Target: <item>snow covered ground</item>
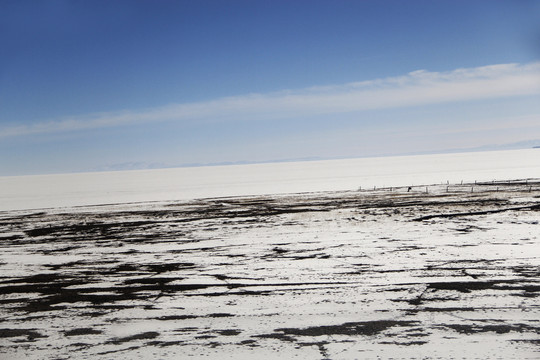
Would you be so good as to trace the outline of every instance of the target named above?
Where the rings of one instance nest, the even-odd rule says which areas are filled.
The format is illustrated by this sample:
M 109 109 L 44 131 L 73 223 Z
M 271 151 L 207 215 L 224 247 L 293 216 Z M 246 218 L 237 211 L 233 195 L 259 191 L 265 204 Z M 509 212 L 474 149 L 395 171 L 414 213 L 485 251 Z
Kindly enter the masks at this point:
M 464 183 L 457 181 L 437 185 L 357 190 L 357 177 L 355 190 L 281 195 L 233 196 L 206 199 L 5 211 L 0 214 L 0 359 L 176 359 L 180 358 L 239 359 L 293 358 L 306 359 L 445 358 L 488 359 L 536 359 L 540 357 L 540 280 L 540 182 L 533 180 L 514 182 Z M 505 179 L 519 173 L 506 171 Z M 442 182 L 447 174 L 438 174 Z
M 339 191 L 395 186 L 468 182 L 533 178 L 540 178 L 540 149 L 407 156 L 264 164 L 108 172 L 50 175 L 0 177 L 0 211 L 135 202 L 184 200 L 213 197 L 282 194 L 323 191 Z

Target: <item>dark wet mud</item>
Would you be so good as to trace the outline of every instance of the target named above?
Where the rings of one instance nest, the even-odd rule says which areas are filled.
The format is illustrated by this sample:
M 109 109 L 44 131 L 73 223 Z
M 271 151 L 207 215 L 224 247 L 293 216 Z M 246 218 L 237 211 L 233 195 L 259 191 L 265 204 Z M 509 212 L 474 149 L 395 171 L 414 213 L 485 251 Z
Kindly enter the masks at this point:
M 53 359 L 166 358 L 264 358 L 293 357 L 309 359 L 406 358 L 538 358 L 540 326 L 540 183 L 531 180 L 523 181 L 408 188 L 383 189 L 368 191 L 209 199 L 170 203 L 141 203 L 0 213 L 0 359 Z

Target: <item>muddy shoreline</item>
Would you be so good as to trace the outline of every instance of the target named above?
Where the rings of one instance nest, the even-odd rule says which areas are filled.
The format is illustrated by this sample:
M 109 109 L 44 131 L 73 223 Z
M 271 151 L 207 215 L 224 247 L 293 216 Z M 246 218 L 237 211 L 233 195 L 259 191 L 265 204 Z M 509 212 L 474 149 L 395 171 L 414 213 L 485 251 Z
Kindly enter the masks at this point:
M 276 358 L 280 356 L 311 359 L 400 358 L 535 358 L 539 357 L 540 309 L 538 298 L 540 291 L 540 181 L 532 179 L 517 181 L 393 188 L 271 196 L 216 198 L 177 202 L 138 203 L 22 211 L 0 212 L 0 359 L 78 359 L 207 357 L 212 358 Z

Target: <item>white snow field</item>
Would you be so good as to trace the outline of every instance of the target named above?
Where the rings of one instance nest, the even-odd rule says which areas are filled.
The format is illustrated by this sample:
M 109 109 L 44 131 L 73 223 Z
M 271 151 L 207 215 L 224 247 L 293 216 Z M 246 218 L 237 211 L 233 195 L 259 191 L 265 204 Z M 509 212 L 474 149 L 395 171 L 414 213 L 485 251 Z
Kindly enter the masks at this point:
M 2 178 L 2 209 L 0 213 L 0 359 L 290 359 L 536 359 L 540 357 L 540 168 L 536 149 L 510 152 L 464 154 L 210 168 L 158 170 L 135 172 Z M 291 171 L 268 178 L 275 169 Z M 53 179 L 63 179 L 64 193 Z M 11 198 L 4 186 L 12 186 Z M 29 197 L 21 196 L 26 187 Z
M 372 158 L 301 162 L 168 169 L 51 175 L 0 177 L 0 210 L 10 210 L 150 201 L 166 201 L 225 196 L 237 196 L 328 191 L 355 190 L 360 187 L 365 188 L 413 185 L 451 183 L 532 178 L 540 178 L 540 149 L 520 150 Z

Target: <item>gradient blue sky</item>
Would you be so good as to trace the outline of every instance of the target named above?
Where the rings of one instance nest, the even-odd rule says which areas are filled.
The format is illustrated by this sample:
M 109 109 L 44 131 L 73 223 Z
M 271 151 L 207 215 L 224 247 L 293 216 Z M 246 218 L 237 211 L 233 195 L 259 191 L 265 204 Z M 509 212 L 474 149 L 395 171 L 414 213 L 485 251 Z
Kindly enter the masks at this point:
M 355 1 L 281 0 L 206 0 L 186 1 L 94 0 L 49 1 L 0 0 L 0 175 L 11 175 L 168 166 L 196 163 L 279 160 L 310 157 L 333 158 L 443 151 L 540 139 L 540 2 L 521 0 L 359 0 Z

